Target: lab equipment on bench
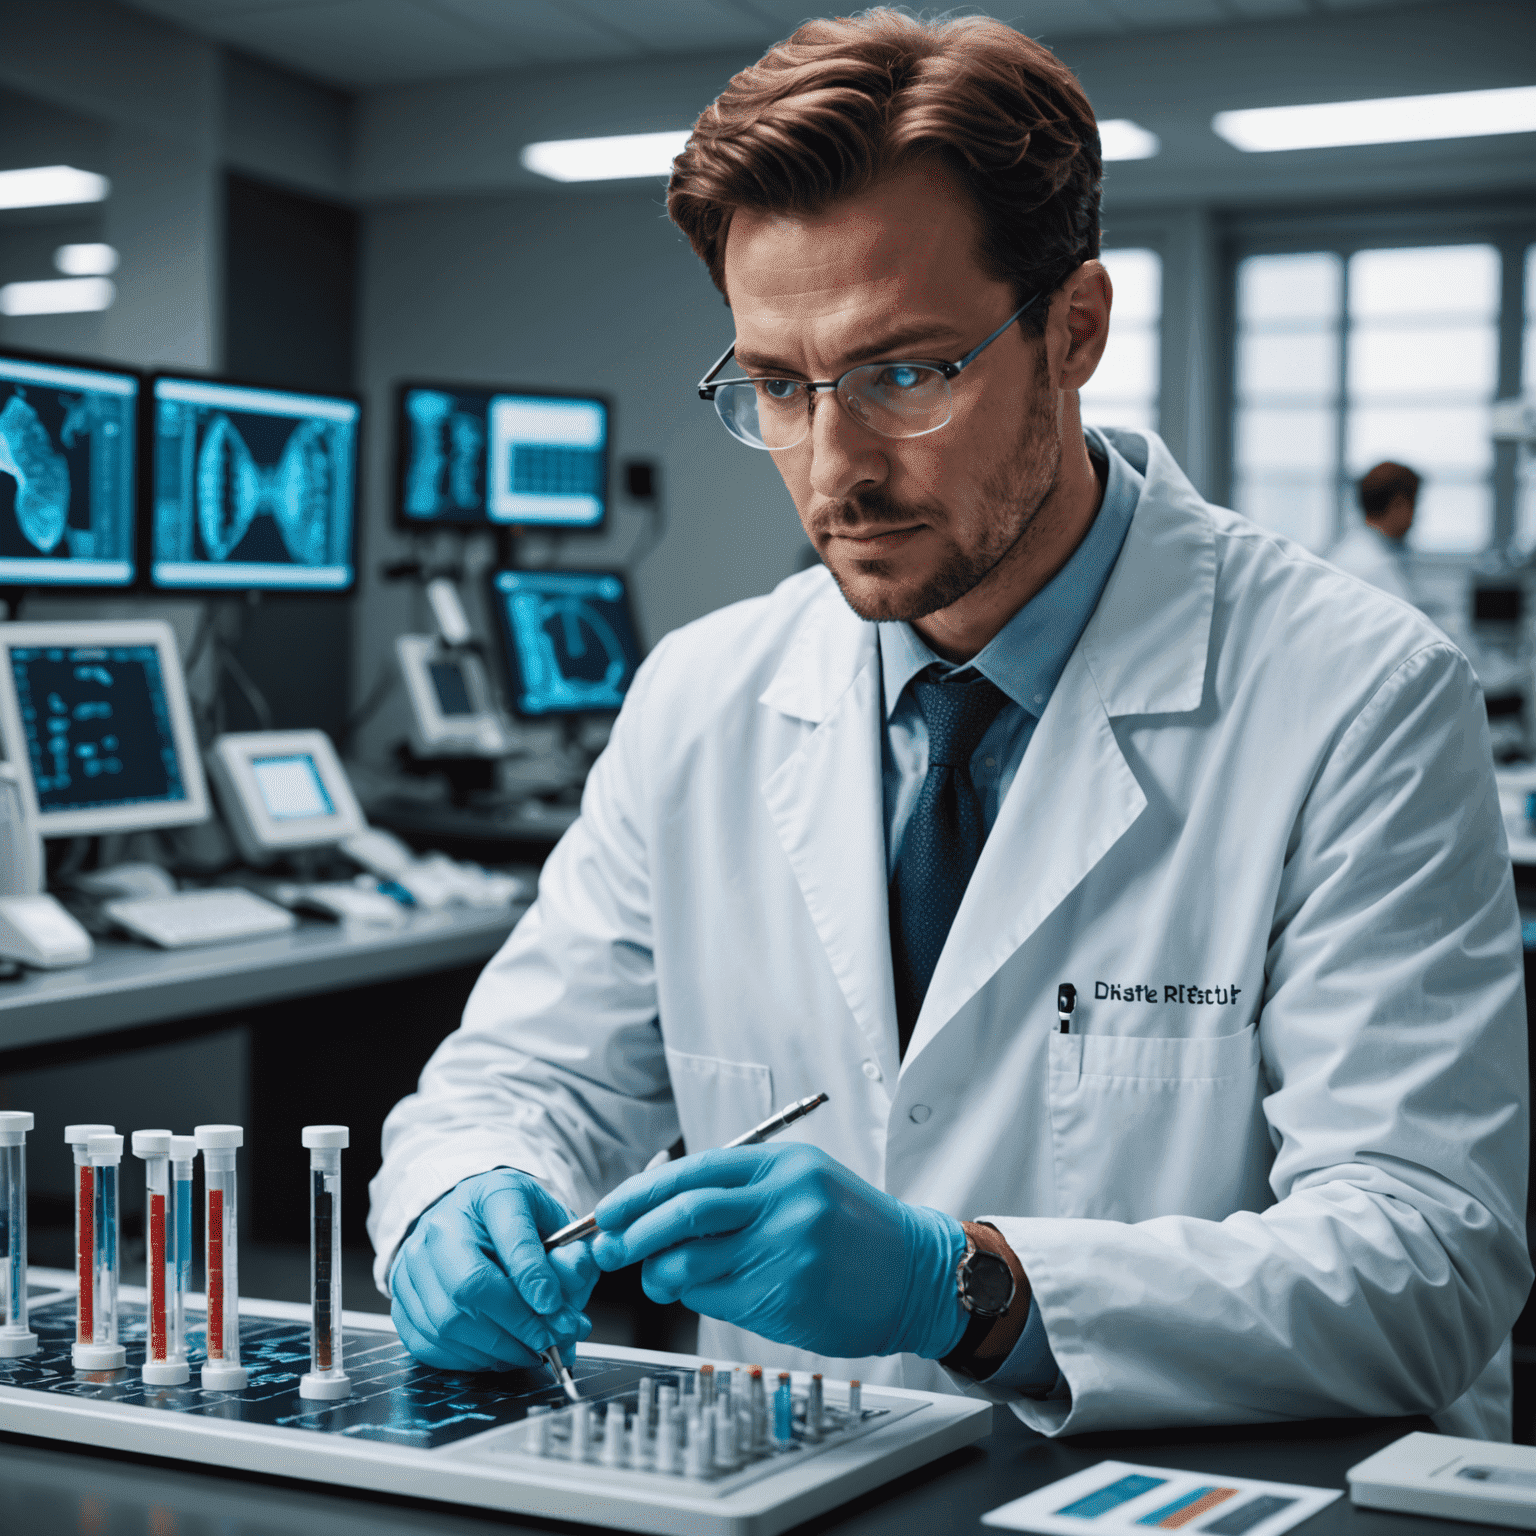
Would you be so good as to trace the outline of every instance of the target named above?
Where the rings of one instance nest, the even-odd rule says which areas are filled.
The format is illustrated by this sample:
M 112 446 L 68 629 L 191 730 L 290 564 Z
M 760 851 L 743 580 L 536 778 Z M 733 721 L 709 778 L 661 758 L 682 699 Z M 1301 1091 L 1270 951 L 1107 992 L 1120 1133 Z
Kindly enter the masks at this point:
M 1413 1431 L 1347 1470 L 1351 1501 L 1358 1506 L 1470 1522 L 1536 1529 L 1536 1447 Z
M 406 382 L 399 388 L 395 424 L 398 454 L 396 517 L 405 528 L 510 526 L 594 530 L 604 524 L 608 495 L 609 403 L 597 395 L 565 395 L 554 391 Z
M 0 1359 L 14 1359 L 36 1351 L 38 1337 L 28 1329 L 28 1293 L 26 1136 L 33 1129 L 34 1117 L 29 1111 L 0 1110 L 0 1244 Z
M 332 393 L 299 393 L 186 375 L 160 374 L 150 384 L 151 585 L 159 590 L 218 592 L 345 592 L 355 584 L 357 446 L 362 407 L 357 397 Z
M 145 1358 L 140 1374 L 147 1385 L 180 1386 L 189 1380 L 184 1334 L 185 1316 L 177 1286 L 178 1249 L 177 1210 L 171 1172 L 172 1133 L 168 1130 L 138 1130 L 132 1134 L 131 1147 L 133 1154 L 144 1162 L 146 1182 L 145 1216 L 146 1310 Z
M 318 730 L 229 733 L 217 738 L 208 756 L 208 766 L 225 820 L 243 856 L 253 865 L 269 864 L 279 854 L 335 845 L 365 828 L 365 819 L 350 782 L 327 734 Z
M 105 902 L 103 910 L 114 922 L 135 936 L 164 949 L 178 949 L 268 936 L 288 931 L 297 925 L 291 912 L 241 887 L 219 887 L 180 891 L 164 896 L 133 897 Z
M 239 1316 L 236 1150 L 243 1144 L 243 1128 L 234 1125 L 212 1124 L 195 1127 L 194 1136 L 204 1164 L 205 1208 L 206 1357 L 200 1376 L 204 1391 L 239 1392 L 248 1385 L 248 1372 L 242 1367 Z
M 401 634 L 395 638 L 396 657 L 411 711 L 411 747 L 419 758 L 466 756 L 494 757 L 506 754 L 511 741 L 499 715 L 482 660 L 473 651 L 452 649 L 432 635 Z
M 7 349 L 0 356 L 0 586 L 82 591 L 129 588 L 136 579 L 137 423 L 140 380 L 129 370 L 15 353 Z
M 126 1350 L 119 1338 L 120 1231 L 119 1174 L 124 1139 L 110 1130 L 86 1126 L 65 1128 L 75 1156 L 77 1186 L 76 1251 L 78 1297 L 76 1338 L 71 1359 L 76 1370 L 113 1371 L 126 1365 Z
M 341 1152 L 350 1144 L 348 1127 L 336 1125 L 315 1125 L 302 1128 L 301 1143 L 310 1152 L 311 1310 L 310 1370 L 300 1378 L 300 1398 L 315 1400 L 333 1400 L 349 1396 L 352 1384 L 344 1369 L 344 1344 L 341 1251 Z

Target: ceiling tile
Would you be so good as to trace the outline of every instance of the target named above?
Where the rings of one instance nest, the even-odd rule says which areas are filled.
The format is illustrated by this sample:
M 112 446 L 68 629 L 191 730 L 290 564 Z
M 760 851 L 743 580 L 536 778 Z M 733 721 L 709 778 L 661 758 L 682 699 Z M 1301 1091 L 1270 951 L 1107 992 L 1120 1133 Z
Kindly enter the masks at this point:
M 1313 13 L 1313 7 L 1305 0 L 1223 0 L 1223 4 L 1236 18 L 1247 20 L 1305 16 Z
M 629 38 L 593 19 L 574 6 L 554 0 L 420 0 L 432 10 L 451 17 L 514 51 L 523 64 L 552 63 L 592 63 L 640 56 L 641 51 Z
M 1156 30 L 1171 27 L 1218 24 L 1229 20 L 1217 0 L 1102 0 L 1108 9 L 1131 30 Z
M 652 53 L 676 53 L 761 44 L 772 39 L 774 29 L 759 18 L 724 0 L 666 0 L 666 4 L 651 3 L 642 7 L 629 0 L 570 0 L 572 6 Z

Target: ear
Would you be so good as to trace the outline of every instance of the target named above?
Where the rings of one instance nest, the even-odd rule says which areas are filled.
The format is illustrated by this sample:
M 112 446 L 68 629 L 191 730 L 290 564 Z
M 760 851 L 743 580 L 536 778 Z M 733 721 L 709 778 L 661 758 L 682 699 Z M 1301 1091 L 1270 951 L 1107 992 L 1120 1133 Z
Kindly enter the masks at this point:
M 1090 380 L 1099 363 L 1108 339 L 1113 292 L 1109 273 L 1097 259 L 1083 263 L 1061 286 L 1053 298 L 1047 325 L 1047 342 L 1054 387 L 1063 390 L 1079 390 Z

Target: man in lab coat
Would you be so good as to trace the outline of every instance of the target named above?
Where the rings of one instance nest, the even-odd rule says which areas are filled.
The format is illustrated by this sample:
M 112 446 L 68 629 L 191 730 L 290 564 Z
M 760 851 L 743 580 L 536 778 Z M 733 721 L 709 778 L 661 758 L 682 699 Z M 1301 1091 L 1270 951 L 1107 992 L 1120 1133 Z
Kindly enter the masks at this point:
M 1113 294 L 1098 255 L 1098 137 L 1076 81 L 1047 51 L 982 18 L 932 24 L 879 12 L 809 25 L 729 84 L 675 164 L 669 206 L 730 303 L 736 344 L 700 387 L 735 438 L 771 452 L 823 565 L 667 636 L 644 665 L 529 913 L 480 980 L 462 1022 L 388 1121 L 369 1223 L 402 1336 L 423 1361 L 458 1370 L 525 1364 L 580 1335 L 595 1268 L 641 1262 L 648 1294 L 698 1310 L 703 1354 L 989 1395 L 1044 1431 L 1426 1411 L 1457 1433 L 1509 1435 L 1509 1331 L 1532 1277 L 1525 1246 L 1526 1076 L 1519 930 L 1477 686 L 1462 656 L 1414 612 L 1361 590 L 1307 552 L 1201 500 L 1154 434 L 1084 430 L 1077 399 L 1103 351 Z M 824 1091 L 831 1102 L 766 1146 L 711 1152 L 790 1101 Z M 601 1235 L 545 1256 L 539 1239 L 596 1204 Z M 648 1168 L 681 1135 L 690 1155 Z
M 1364 522 L 1354 525 L 1328 552 L 1327 559 L 1337 567 L 1417 607 L 1424 606 L 1415 585 L 1406 538 L 1413 524 L 1421 478 L 1412 468 L 1386 460 L 1370 469 L 1359 481 L 1358 491 Z

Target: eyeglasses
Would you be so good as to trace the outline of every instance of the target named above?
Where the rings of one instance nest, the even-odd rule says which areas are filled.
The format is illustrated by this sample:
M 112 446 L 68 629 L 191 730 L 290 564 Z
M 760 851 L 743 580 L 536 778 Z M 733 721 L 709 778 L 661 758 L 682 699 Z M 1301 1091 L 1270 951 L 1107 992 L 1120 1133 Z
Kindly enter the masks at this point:
M 900 439 L 918 437 L 941 429 L 952 417 L 951 380 L 958 376 L 1038 300 L 1038 292 L 977 346 L 956 362 L 890 360 L 851 368 L 835 381 L 807 381 L 765 377 L 715 380 L 734 355 L 734 343 L 698 384 L 699 398 L 712 402 L 729 433 L 749 447 L 777 452 L 797 446 L 809 436 L 817 392 L 832 392 L 856 422 L 881 436 Z

